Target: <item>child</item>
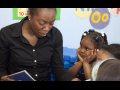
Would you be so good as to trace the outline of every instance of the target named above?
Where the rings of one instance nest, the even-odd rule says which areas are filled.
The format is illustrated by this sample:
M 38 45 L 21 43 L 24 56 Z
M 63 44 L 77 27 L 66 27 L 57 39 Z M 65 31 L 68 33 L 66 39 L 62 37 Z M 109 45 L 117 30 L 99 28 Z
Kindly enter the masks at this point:
M 97 57 L 97 62 L 103 60 L 107 59 L 108 58 L 115 58 L 120 59 L 120 44 L 112 44 L 102 47 L 100 51 L 98 52 Z
M 92 80 L 94 80 L 95 81 L 97 75 L 97 70 L 98 70 L 98 68 L 103 61 L 103 60 L 109 59 L 108 58 L 114 58 L 120 60 L 120 44 L 111 44 L 101 48 L 101 50 L 98 52 L 98 54 L 97 54 L 97 61 L 96 62 L 97 64 L 95 64 L 95 66 L 93 67 L 93 69 L 92 69 Z M 103 76 L 99 76 L 103 78 L 104 75 Z M 113 68 L 110 68 L 110 70 L 112 71 L 111 69 Z M 104 69 L 106 70 L 106 67 Z M 100 80 L 100 79 L 97 79 L 97 80 Z M 99 73 L 98 75 L 101 74 Z M 103 74 L 103 72 L 102 73 Z M 105 73 L 105 74 L 107 74 Z M 110 62 L 110 61 L 109 61 Z M 98 63 L 97 62 L 98 62 Z M 119 62 L 118 62 L 119 63 Z M 115 68 L 115 67 L 114 68 Z
M 104 60 L 99 62 L 93 67 L 92 74 L 92 80 L 97 81 L 120 81 L 120 60 L 116 59 L 107 59 L 109 60 Z M 97 75 L 97 79 L 96 77 Z
M 83 59 L 84 59 L 88 56 L 90 55 L 89 63 L 91 66 L 92 68 L 92 66 L 96 60 L 97 50 L 102 49 L 100 48 L 106 45 L 108 45 L 107 38 L 106 34 L 104 33 L 99 33 L 94 30 L 90 30 L 85 32 L 83 33 L 85 34 L 83 34 L 81 39 L 80 46 L 77 50 L 77 54 L 78 58 L 74 66 L 69 69 L 68 72 L 75 77 L 79 78 L 82 82 L 83 81 L 86 80 L 85 75 L 78 72 L 82 71 L 81 70 L 83 65 Z M 89 73 L 90 70 L 87 71 Z M 87 68 L 89 69 L 91 68 Z

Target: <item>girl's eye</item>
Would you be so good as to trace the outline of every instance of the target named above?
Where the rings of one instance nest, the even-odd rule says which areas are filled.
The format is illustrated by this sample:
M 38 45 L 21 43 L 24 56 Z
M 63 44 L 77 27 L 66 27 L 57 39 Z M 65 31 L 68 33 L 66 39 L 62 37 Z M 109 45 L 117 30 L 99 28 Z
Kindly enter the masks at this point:
M 87 51 L 90 49 L 86 48 Z

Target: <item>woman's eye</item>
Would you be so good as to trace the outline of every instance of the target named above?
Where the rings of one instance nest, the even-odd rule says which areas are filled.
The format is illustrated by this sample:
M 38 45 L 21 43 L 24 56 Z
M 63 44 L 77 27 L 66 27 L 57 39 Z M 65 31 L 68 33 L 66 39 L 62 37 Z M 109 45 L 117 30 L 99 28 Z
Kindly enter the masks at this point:
M 54 24 L 49 24 L 52 25 Z
M 39 25 L 43 25 L 45 24 L 40 24 L 39 22 Z
M 55 23 L 53 22 L 51 23 L 49 24 L 52 25 Z
M 38 21 L 39 25 L 44 25 L 46 23 L 44 22 L 39 22 Z

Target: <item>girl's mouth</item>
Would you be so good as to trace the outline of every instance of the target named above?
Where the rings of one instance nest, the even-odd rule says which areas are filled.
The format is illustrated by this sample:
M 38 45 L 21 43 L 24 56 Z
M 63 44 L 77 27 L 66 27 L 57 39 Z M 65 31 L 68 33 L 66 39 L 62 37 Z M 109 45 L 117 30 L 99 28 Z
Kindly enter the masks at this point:
M 80 55 L 83 59 L 87 56 L 81 54 Z

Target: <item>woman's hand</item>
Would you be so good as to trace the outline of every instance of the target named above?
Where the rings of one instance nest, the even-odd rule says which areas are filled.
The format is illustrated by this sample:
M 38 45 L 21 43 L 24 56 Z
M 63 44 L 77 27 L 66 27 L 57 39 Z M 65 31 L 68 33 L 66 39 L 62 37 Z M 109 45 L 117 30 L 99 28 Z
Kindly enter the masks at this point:
M 77 50 L 77 56 L 80 61 L 83 62 L 82 56 L 81 58 L 79 51 L 80 52 L 81 45 L 80 47 L 79 45 L 79 48 Z
M 96 58 L 97 54 L 97 51 L 96 48 L 94 52 L 93 50 L 87 51 L 87 55 L 84 59 L 83 61 L 88 62 L 86 63 L 90 63 Z
M 8 76 L 3 76 L 2 78 L 1 76 L 1 81 L 15 81 L 9 78 L 6 77 Z

